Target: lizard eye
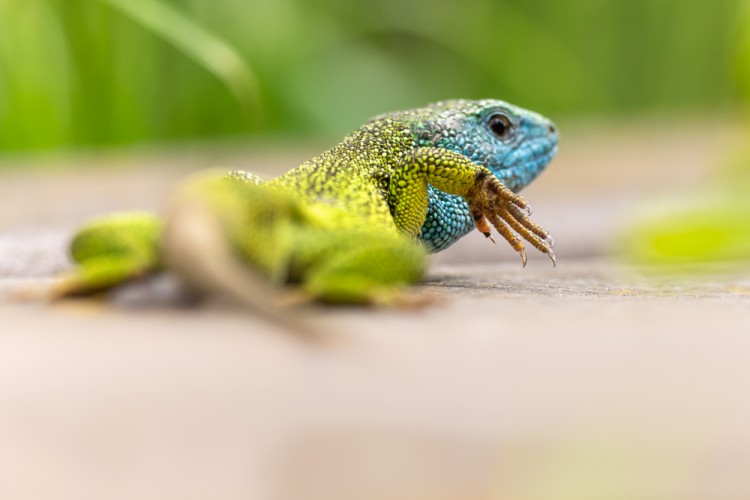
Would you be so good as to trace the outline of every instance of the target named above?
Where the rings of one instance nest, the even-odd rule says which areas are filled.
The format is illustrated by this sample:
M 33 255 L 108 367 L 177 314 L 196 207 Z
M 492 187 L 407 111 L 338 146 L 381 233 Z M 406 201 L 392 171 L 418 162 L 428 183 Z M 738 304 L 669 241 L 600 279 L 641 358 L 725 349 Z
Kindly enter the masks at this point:
M 488 125 L 492 131 L 497 137 L 502 139 L 507 137 L 510 132 L 511 128 L 511 123 L 509 119 L 505 116 L 500 114 L 493 114 L 489 119 Z

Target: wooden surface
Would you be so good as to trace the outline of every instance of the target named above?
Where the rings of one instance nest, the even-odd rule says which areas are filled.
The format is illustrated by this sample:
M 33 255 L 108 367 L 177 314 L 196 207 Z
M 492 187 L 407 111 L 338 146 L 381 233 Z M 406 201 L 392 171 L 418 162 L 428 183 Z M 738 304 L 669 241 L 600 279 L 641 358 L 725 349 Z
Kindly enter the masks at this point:
M 750 362 L 750 271 L 690 278 L 655 278 L 649 271 L 635 273 L 605 255 L 619 220 L 628 210 L 660 192 L 699 184 L 727 147 L 737 144 L 736 134 L 726 129 L 710 134 L 689 127 L 673 136 L 652 137 L 653 130 L 582 131 L 572 136 L 551 168 L 526 195 L 534 206 L 537 220 L 556 234 L 559 268 L 535 257 L 524 270 L 511 251 L 473 236 L 435 259 L 428 281 L 418 291 L 436 297 L 434 305 L 418 310 L 393 310 L 304 308 L 293 311 L 302 326 L 296 332 L 223 303 L 181 308 L 162 301 L 159 286 L 122 292 L 114 302 L 75 301 L 52 305 L 12 300 L 67 267 L 64 242 L 75 222 L 90 214 L 124 208 L 156 208 L 172 183 L 199 164 L 266 165 L 268 174 L 297 159 L 294 155 L 256 152 L 144 155 L 119 160 L 88 158 L 80 166 L 51 170 L 29 169 L 0 174 L 0 297 L 0 498 L 428 499 L 737 499 L 750 497 Z M 95 171 L 96 161 L 122 162 L 124 169 Z M 676 182 L 667 170 L 685 172 Z M 647 185 L 639 173 L 654 171 Z

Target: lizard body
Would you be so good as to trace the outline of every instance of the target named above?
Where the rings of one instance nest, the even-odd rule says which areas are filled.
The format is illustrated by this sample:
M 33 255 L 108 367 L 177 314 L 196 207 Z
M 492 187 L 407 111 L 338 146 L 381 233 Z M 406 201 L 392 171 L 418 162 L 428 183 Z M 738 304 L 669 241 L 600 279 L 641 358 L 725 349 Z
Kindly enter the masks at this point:
M 159 270 L 165 266 L 189 272 L 203 256 L 185 251 L 201 242 L 196 236 L 174 238 L 184 213 L 199 200 L 202 209 L 212 213 L 221 229 L 218 237 L 228 240 L 232 255 L 275 283 L 298 282 L 313 297 L 336 302 L 365 302 L 392 296 L 393 291 L 420 279 L 425 269 L 425 252 L 445 249 L 475 227 L 490 238 L 490 223 L 525 258 L 521 237 L 554 260 L 549 234 L 528 218 L 526 201 L 515 194 L 542 172 L 556 152 L 558 137 L 552 122 L 537 114 L 497 100 L 455 100 L 376 117 L 328 151 L 275 179 L 263 181 L 246 171 L 200 179 L 181 190 L 176 206 L 169 212 L 163 237 L 161 220 L 150 215 L 127 215 L 96 221 L 83 228 L 73 242 L 72 253 L 80 268 L 63 282 L 65 294 L 106 289 L 130 278 Z

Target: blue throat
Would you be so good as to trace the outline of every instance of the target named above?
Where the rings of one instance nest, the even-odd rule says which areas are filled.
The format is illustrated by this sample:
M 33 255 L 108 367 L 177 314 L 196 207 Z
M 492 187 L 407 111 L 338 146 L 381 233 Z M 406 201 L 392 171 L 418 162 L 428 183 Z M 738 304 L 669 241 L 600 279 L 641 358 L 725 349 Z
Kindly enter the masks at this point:
M 432 186 L 428 186 L 428 198 L 429 198 L 427 215 L 418 238 L 431 253 L 442 251 L 470 232 L 475 227 L 467 204 L 462 197 L 442 192 Z

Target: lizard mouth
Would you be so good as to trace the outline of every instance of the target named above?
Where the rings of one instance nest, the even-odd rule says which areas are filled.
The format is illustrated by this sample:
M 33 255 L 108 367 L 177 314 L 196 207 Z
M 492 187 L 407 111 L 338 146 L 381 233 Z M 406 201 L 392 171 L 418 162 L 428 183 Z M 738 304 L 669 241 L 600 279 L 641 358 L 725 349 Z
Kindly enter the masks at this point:
M 514 149 L 513 149 L 503 162 L 507 168 L 525 168 L 532 170 L 542 168 L 551 161 L 557 152 L 558 146 L 558 140 L 556 135 L 525 140 Z
M 555 156 L 558 150 L 558 144 L 557 140 L 552 141 L 548 140 L 543 141 L 539 141 L 543 143 L 535 148 L 537 149 L 532 153 L 532 160 L 536 162 L 540 166 L 546 166 Z
M 495 173 L 512 190 L 517 192 L 529 183 L 541 173 L 551 161 L 557 152 L 558 148 L 558 137 L 554 135 L 526 140 L 513 149 L 503 160 L 502 167 Z

